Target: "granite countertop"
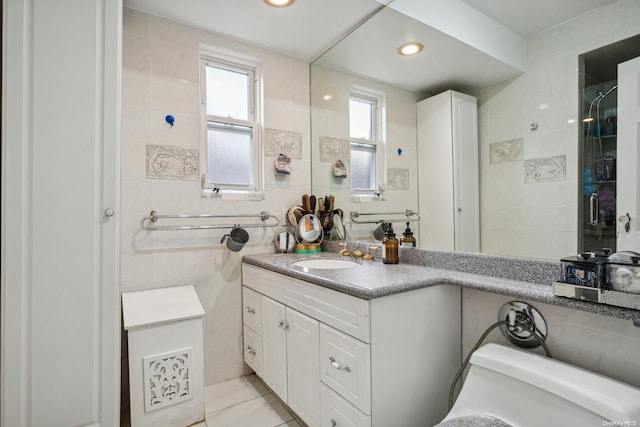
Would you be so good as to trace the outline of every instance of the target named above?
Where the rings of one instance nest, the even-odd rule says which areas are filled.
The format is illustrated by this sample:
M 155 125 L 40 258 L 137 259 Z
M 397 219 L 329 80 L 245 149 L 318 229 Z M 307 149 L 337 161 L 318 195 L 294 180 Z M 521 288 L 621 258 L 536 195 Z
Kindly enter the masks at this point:
M 434 285 L 451 285 L 556 305 L 579 310 L 631 320 L 640 327 L 640 311 L 636 310 L 554 296 L 552 292 L 551 281 L 547 283 L 538 283 L 486 274 L 480 274 L 426 265 L 422 262 L 411 263 L 403 262 L 394 265 L 384 264 L 381 260 L 361 261 L 359 266 L 345 269 L 309 269 L 296 266 L 292 264 L 303 259 L 326 258 L 340 258 L 337 253 L 324 252 L 311 255 L 289 254 L 265 254 L 243 256 L 243 262 L 354 296 L 368 300 Z M 491 257 L 480 257 L 473 270 L 482 271 L 482 263 L 486 263 L 493 273 L 501 271 L 495 267 L 502 264 Z M 415 257 L 416 251 L 401 251 L 401 259 L 408 260 L 407 253 Z M 519 261 L 507 259 L 510 268 Z M 543 281 L 545 276 L 532 274 L 533 277 Z M 542 263 L 539 268 L 546 266 Z

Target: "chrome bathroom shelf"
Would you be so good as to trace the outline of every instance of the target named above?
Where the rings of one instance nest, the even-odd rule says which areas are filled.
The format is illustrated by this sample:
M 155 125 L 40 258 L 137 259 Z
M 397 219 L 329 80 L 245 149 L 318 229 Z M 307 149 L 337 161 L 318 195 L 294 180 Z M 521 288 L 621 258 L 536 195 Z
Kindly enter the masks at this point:
M 148 231 L 190 230 L 222 229 L 239 227 L 240 228 L 260 228 L 275 227 L 280 224 L 279 218 L 263 210 L 260 214 L 200 214 L 196 215 L 192 214 L 159 214 L 153 209 L 149 215 L 143 217 L 140 222 L 140 227 Z M 201 225 L 168 225 L 162 226 L 153 224 L 157 223 L 159 219 L 212 219 L 222 218 L 260 218 L 263 223 L 243 224 L 223 224 Z M 273 222 L 265 223 L 271 219 L 275 220 Z

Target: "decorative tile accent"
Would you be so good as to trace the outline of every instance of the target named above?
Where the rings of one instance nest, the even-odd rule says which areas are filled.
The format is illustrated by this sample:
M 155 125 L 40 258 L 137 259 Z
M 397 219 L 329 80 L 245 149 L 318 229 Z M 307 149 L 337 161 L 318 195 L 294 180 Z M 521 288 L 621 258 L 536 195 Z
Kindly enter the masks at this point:
M 560 181 L 566 179 L 566 155 L 553 156 L 554 157 L 525 160 L 524 164 L 525 176 L 525 183 L 530 183 L 550 181 Z
M 348 140 L 326 137 L 321 136 L 319 141 L 320 145 L 320 161 L 334 163 L 339 160 L 346 164 L 350 164 L 350 144 Z
M 196 181 L 200 179 L 199 167 L 200 161 L 200 151 L 197 149 L 187 149 L 174 146 L 158 145 L 146 145 L 146 178 L 158 179 L 189 180 Z
M 294 132 L 266 128 L 266 134 L 265 155 L 274 157 L 280 154 L 284 154 L 294 159 L 302 159 L 302 133 Z
M 145 412 L 149 412 L 183 401 L 193 398 L 190 386 L 190 375 L 192 347 L 158 355 L 144 357 L 144 372 Z
M 507 162 L 511 162 L 523 160 L 523 138 L 513 139 L 489 144 L 489 164 L 495 164 Z
M 387 171 L 388 188 L 394 190 L 409 190 L 409 169 L 401 168 L 388 168 Z

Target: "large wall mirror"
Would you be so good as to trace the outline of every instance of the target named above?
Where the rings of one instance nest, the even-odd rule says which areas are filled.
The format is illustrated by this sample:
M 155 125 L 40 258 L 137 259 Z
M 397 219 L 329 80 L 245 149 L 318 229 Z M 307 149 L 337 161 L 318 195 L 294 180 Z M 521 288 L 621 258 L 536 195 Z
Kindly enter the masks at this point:
M 618 212 L 617 201 L 619 193 L 618 184 L 618 159 L 624 152 L 619 152 L 618 129 L 618 65 L 640 56 L 640 34 L 585 53 L 580 56 L 580 95 L 582 131 L 579 135 L 579 163 L 583 173 L 578 176 L 582 188 L 581 201 L 578 205 L 579 212 L 578 223 L 578 243 L 580 251 L 597 251 L 604 247 L 609 248 L 615 252 L 618 246 L 617 237 L 626 225 L 626 212 Z M 622 170 L 620 174 L 620 180 L 632 179 Z
M 617 43 L 638 35 L 640 30 L 633 16 L 637 16 L 640 8 L 630 2 L 618 1 L 526 38 L 510 40 L 511 51 L 485 43 L 470 43 L 453 30 L 425 24 L 420 17 L 410 16 L 392 8 L 393 1 L 311 64 L 312 158 L 312 191 L 318 196 L 334 194 L 337 206 L 344 210 L 348 240 L 373 241 L 374 224 L 349 221 L 349 212 L 384 214 L 409 210 L 420 213 L 430 207 L 420 205 L 417 192 L 420 186 L 438 187 L 439 182 L 418 182 L 416 119 L 416 102 L 450 89 L 477 97 L 478 115 L 480 214 L 480 252 L 494 255 L 557 260 L 585 249 L 594 250 L 612 245 L 595 233 L 589 247 L 583 247 L 583 223 L 578 219 L 586 216 L 585 197 L 585 154 L 580 148 L 585 146 L 585 105 L 594 100 L 585 87 L 597 84 L 585 78 L 584 62 L 608 63 L 615 70 L 619 62 L 640 55 L 638 39 L 622 47 Z M 385 121 L 382 145 L 386 160 L 377 164 L 384 182 L 378 197 L 365 197 L 352 191 L 349 179 L 333 174 L 338 159 L 350 167 L 349 99 L 356 88 L 384 95 L 380 107 Z M 402 57 L 395 52 L 401 43 L 419 40 L 425 47 L 417 57 Z M 603 212 L 600 229 L 616 234 L 619 215 Z M 609 104 L 609 117 L 603 114 L 612 97 L 599 103 L 603 130 L 613 113 Z M 430 237 L 422 234 L 417 224 L 411 225 L 421 247 Z M 395 232 L 400 235 L 405 227 L 401 217 L 393 217 Z M 598 165 L 614 156 L 609 150 L 603 150 Z M 624 57 L 608 54 L 623 49 Z M 596 175 L 596 163 L 593 157 L 590 167 Z M 638 229 L 634 211 L 630 222 Z M 637 161 L 631 165 L 636 180 Z M 580 56 L 598 50 L 598 56 Z M 617 162 L 617 177 L 624 173 Z

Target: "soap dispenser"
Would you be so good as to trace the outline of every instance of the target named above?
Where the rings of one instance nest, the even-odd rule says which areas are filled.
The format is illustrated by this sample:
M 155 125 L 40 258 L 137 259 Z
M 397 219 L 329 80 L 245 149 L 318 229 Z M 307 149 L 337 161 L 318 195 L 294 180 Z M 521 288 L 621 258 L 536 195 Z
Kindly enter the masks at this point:
M 406 229 L 405 229 L 402 237 L 400 240 L 400 246 L 405 247 L 416 247 L 416 240 L 409 226 L 410 222 L 406 222 Z
M 389 223 L 385 233 L 385 236 L 382 242 L 384 248 L 383 253 L 383 263 L 388 264 L 399 264 L 399 254 L 398 252 L 399 242 L 395 235 L 393 228 L 391 223 Z

